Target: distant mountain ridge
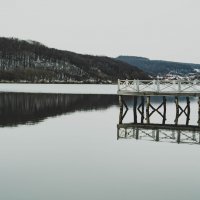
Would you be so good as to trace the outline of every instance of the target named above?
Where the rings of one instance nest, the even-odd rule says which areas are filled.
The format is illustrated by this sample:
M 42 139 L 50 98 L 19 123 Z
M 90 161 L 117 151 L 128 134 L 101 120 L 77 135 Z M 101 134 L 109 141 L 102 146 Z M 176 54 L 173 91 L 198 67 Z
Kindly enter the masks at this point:
M 136 66 L 141 69 L 145 72 L 149 74 L 154 76 L 159 75 L 164 75 L 170 72 L 174 72 L 184 74 L 192 73 L 195 72 L 195 69 L 200 69 L 200 64 L 196 64 L 186 63 L 177 62 L 158 60 L 151 60 L 147 58 L 143 57 L 129 56 L 120 56 L 116 58 L 116 59 L 132 65 Z
M 42 44 L 38 42 L 30 40 L 21 40 L 14 38 L 8 38 L 0 37 L 0 81 L 12 81 L 17 82 L 21 81 L 36 82 L 49 82 L 86 83 L 110 83 L 117 82 L 117 79 L 149 79 L 148 75 L 141 70 L 136 67 L 112 58 L 99 56 L 85 55 L 79 54 L 72 52 L 54 49 L 55 48 L 49 48 Z

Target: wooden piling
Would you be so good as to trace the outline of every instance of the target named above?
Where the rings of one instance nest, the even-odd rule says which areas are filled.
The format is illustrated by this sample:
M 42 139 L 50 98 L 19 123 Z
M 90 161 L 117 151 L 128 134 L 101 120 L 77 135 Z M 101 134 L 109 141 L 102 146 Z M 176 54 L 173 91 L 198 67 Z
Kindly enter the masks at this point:
M 119 99 L 119 105 L 120 109 L 119 118 L 119 124 L 122 124 L 123 117 L 122 119 L 123 113 L 123 106 L 122 97 L 120 94 Z
M 144 96 L 141 96 L 141 99 L 142 109 L 141 122 L 142 123 L 144 123 L 144 105 L 145 101 Z
M 190 101 L 189 97 L 186 97 L 187 104 L 186 108 L 187 106 L 186 120 L 186 125 L 188 126 L 189 125 L 190 115 Z
M 163 120 L 162 124 L 165 124 L 166 120 L 166 98 L 167 97 L 163 96 Z
M 200 98 L 199 96 L 198 103 L 198 126 L 200 126 Z
M 150 121 L 150 115 L 149 111 L 150 107 L 150 96 L 147 96 L 146 99 L 146 121 L 149 125 Z
M 134 119 L 134 123 L 137 123 L 137 98 L 138 100 L 137 96 L 134 96 L 134 104 L 133 109 Z
M 175 121 L 175 125 L 179 124 L 178 123 L 179 113 L 179 101 L 178 96 L 175 96 L 175 100 L 176 110 L 176 115 L 174 123 Z
M 138 111 L 141 117 L 141 123 L 144 123 L 144 108 L 145 104 L 144 106 L 145 102 L 144 96 L 141 96 L 141 102 L 139 106 L 137 107 L 137 111 Z

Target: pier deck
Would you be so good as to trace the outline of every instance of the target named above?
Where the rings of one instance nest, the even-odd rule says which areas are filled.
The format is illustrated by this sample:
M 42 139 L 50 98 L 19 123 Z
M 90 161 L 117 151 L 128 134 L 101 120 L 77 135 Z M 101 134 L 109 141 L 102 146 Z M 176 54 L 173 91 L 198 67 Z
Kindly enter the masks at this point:
M 142 96 L 200 96 L 200 81 L 198 80 L 191 81 L 179 80 L 118 80 L 118 92 L 117 90 L 118 95 Z
M 176 114 L 174 122 L 177 127 L 179 119 L 183 115 L 185 116 L 186 124 L 190 130 L 195 127 L 189 127 L 190 115 L 190 97 L 194 96 L 198 97 L 198 107 L 197 111 L 198 115 L 197 123 L 200 128 L 200 81 L 198 80 L 191 81 L 179 80 L 118 80 L 118 90 L 117 92 L 119 96 L 119 105 L 120 109 L 119 120 L 119 124 L 122 124 L 125 117 L 129 109 L 126 103 L 126 98 L 123 97 L 127 95 L 133 96 L 133 120 L 134 124 L 137 124 L 139 119 L 143 124 L 145 120 L 148 127 L 156 125 L 150 125 L 150 119 L 153 114 L 156 113 L 160 115 L 162 119 L 162 124 L 164 125 L 166 124 L 167 100 L 166 96 L 174 97 L 175 107 L 175 112 Z M 162 96 L 162 98 L 159 105 L 153 105 L 153 102 L 151 102 L 151 96 Z M 179 96 L 185 96 L 185 105 L 181 105 L 179 102 Z M 142 100 L 138 101 L 139 97 Z

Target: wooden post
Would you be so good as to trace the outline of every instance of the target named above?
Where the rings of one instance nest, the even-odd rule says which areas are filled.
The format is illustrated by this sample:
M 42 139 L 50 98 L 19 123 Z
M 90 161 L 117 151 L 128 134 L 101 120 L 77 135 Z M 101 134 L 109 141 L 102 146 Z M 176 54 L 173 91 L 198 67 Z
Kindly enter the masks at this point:
M 122 96 L 119 96 L 119 103 L 120 109 L 119 120 L 119 124 L 122 124 L 122 120 L 124 119 L 122 119 L 123 113 L 123 109 Z
M 179 100 L 177 96 L 175 97 L 176 111 L 175 124 L 176 126 L 178 124 L 179 112 Z
M 150 103 L 150 96 L 147 96 L 146 99 L 146 120 L 149 125 L 150 122 L 150 117 L 149 113 Z
M 134 118 L 134 123 L 137 123 L 137 96 L 134 96 L 134 106 L 133 110 Z
M 166 118 L 166 98 L 167 97 L 163 96 L 163 122 L 161 123 L 165 124 Z
M 141 123 L 144 123 L 144 100 L 145 102 L 144 96 L 141 96 L 141 106 L 142 104 L 141 108 L 142 106 L 141 117 Z
M 189 97 L 186 97 L 187 105 L 187 110 L 186 123 L 187 127 L 189 125 L 190 115 L 190 101 Z
M 200 126 L 200 98 L 199 96 L 198 103 L 198 126 Z

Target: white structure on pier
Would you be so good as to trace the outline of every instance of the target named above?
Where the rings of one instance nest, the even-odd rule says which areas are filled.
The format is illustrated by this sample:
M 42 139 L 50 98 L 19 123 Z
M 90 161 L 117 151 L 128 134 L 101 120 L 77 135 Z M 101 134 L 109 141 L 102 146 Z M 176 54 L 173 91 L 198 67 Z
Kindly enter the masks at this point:
M 157 95 L 168 95 L 168 96 L 172 95 L 181 96 L 200 96 L 200 81 L 198 80 L 191 81 L 179 80 L 118 80 L 118 94 L 121 95 L 139 95 L 137 96 L 146 95 L 152 96 Z

